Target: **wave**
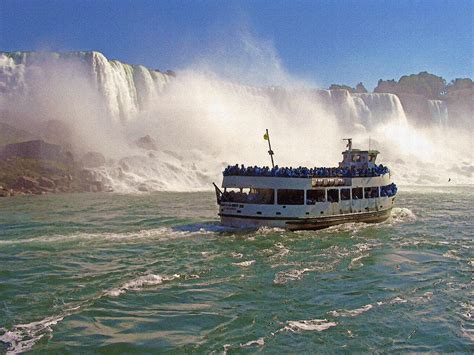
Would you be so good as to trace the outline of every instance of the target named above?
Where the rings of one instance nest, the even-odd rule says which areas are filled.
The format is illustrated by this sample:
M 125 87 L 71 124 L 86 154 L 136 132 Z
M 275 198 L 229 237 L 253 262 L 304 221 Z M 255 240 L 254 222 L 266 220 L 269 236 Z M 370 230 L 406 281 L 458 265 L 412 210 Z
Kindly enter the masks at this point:
M 331 316 L 338 317 L 354 317 L 368 311 L 374 307 L 372 304 L 368 304 L 364 306 L 363 307 L 352 310 L 336 310 L 328 312 Z
M 51 327 L 59 323 L 66 317 L 80 310 L 80 306 L 76 306 L 65 311 L 61 314 L 56 316 L 47 317 L 39 321 L 23 324 L 14 325 L 10 331 L 5 328 L 0 328 L 0 331 L 4 333 L 0 335 L 0 341 L 6 345 L 7 349 L 6 354 L 18 354 L 30 350 L 40 339 L 49 334 L 54 330 Z
M 306 320 L 288 321 L 287 325 L 279 331 L 290 331 L 294 332 L 303 331 L 316 331 L 320 332 L 329 329 L 329 328 L 337 326 L 337 323 L 329 321 L 326 319 L 315 319 L 311 320 Z
M 474 341 L 474 321 L 473 317 L 474 309 L 474 305 L 471 303 L 467 302 L 463 302 L 459 305 L 461 305 L 461 311 L 460 315 L 461 321 L 461 334 L 472 341 Z
M 364 264 L 360 261 L 361 259 L 369 257 L 369 254 L 364 254 L 357 257 L 353 258 L 348 266 L 348 269 L 354 269 L 362 267 Z
M 197 224 L 192 227 L 190 225 L 170 228 L 168 227 L 163 227 L 152 229 L 146 229 L 137 231 L 120 233 L 107 232 L 99 233 L 82 233 L 39 236 L 33 238 L 0 240 L 0 245 L 14 245 L 18 244 L 43 243 L 68 243 L 80 241 L 122 242 L 135 242 L 144 239 L 170 240 L 171 239 L 216 233 L 223 231 L 228 231 L 228 228 L 222 228 L 209 224 Z
M 298 320 L 291 320 L 286 322 L 284 327 L 278 329 L 266 336 L 239 345 L 240 349 L 253 346 L 263 346 L 267 338 L 274 337 L 283 332 L 289 331 L 294 333 L 315 331 L 316 332 L 321 332 L 337 326 L 338 322 L 334 320 L 324 318 L 322 319 Z M 349 310 L 343 309 L 333 310 L 326 313 L 329 316 L 334 318 L 347 317 L 356 317 L 376 308 L 388 305 L 404 304 L 410 301 L 417 303 L 417 297 L 413 297 L 409 300 L 398 296 L 384 300 L 377 301 L 372 304 L 367 304 L 361 307 Z M 462 304 L 463 309 L 467 311 L 462 314 L 462 318 L 467 321 L 471 322 L 472 305 L 468 304 Z M 464 336 L 471 337 L 473 333 L 471 323 L 461 323 L 461 329 Z M 422 299 L 431 300 L 433 292 L 424 292 Z M 224 344 L 224 353 L 237 347 L 230 344 Z M 351 330 L 348 330 L 349 337 L 353 337 Z
M 36 343 L 45 336 L 53 332 L 52 326 L 56 325 L 67 317 L 77 313 L 84 309 L 88 305 L 104 297 L 117 297 L 129 291 L 140 291 L 148 287 L 156 286 L 177 279 L 182 279 L 186 280 L 199 278 L 199 275 L 182 275 L 176 274 L 169 276 L 163 275 L 147 274 L 135 278 L 125 283 L 119 287 L 111 289 L 96 295 L 95 297 L 82 301 L 77 304 L 66 309 L 58 315 L 47 317 L 41 320 L 23 324 L 14 325 L 10 330 L 4 327 L 0 327 L 0 343 L 6 345 L 6 354 L 16 354 L 31 350 Z
M 395 224 L 408 222 L 412 222 L 417 220 L 416 216 L 410 209 L 402 207 L 394 207 L 391 212 L 391 214 L 389 218 L 386 222 L 382 222 L 382 223 Z
M 263 337 L 256 340 L 253 340 L 243 344 L 240 344 L 240 347 L 243 348 L 244 348 L 257 345 L 258 346 L 263 346 L 265 343 L 265 338 Z
M 248 267 L 252 265 L 257 261 L 253 260 L 247 260 L 249 261 L 245 261 L 237 263 L 233 263 L 231 264 L 237 266 L 242 267 Z
M 317 269 L 313 268 L 305 268 L 301 269 L 293 269 L 291 270 L 278 272 L 275 276 L 274 281 L 273 279 L 273 284 L 278 285 L 283 285 L 291 281 L 300 280 L 303 276 L 304 274 L 308 272 L 314 271 Z
M 125 283 L 121 286 L 117 288 L 112 289 L 105 292 L 104 295 L 114 297 L 120 296 L 130 290 L 135 291 L 139 291 L 146 287 L 154 286 L 162 284 L 163 282 L 170 281 L 177 279 L 181 277 L 178 273 L 170 276 L 164 276 L 152 274 L 140 276 L 132 280 Z

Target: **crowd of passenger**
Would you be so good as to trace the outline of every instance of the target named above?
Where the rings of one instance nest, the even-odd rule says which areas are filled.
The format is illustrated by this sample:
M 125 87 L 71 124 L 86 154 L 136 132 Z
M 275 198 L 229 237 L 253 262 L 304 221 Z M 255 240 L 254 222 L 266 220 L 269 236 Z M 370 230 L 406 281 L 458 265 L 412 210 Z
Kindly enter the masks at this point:
M 394 196 L 397 192 L 397 188 L 396 184 L 392 183 L 392 184 L 385 186 L 381 186 L 380 189 L 380 196 L 385 196 L 389 197 Z
M 373 168 L 367 168 L 325 167 L 319 167 L 309 168 L 300 166 L 296 168 L 290 167 L 279 167 L 277 164 L 275 167 L 271 168 L 267 166 L 263 167 L 253 166 L 246 167 L 242 164 L 241 166 L 237 164 L 233 166 L 228 166 L 223 172 L 223 176 L 258 176 L 304 178 L 325 177 L 371 177 L 384 175 L 389 172 L 389 169 L 381 164 L 376 166 Z

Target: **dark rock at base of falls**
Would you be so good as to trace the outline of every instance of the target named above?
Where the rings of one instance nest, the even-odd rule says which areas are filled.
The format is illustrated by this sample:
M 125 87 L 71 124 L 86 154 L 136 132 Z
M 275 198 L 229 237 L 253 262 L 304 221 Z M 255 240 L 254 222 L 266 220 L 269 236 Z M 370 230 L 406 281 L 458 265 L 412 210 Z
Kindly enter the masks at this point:
M 102 154 L 98 152 L 87 152 L 87 153 L 83 155 L 81 161 L 84 167 L 89 168 L 95 168 L 106 165 L 106 160 L 103 154 Z
M 133 143 L 138 147 L 142 149 L 148 150 L 152 150 L 157 151 L 158 149 L 156 140 L 151 137 L 152 136 L 147 135 L 145 136 L 140 138 Z

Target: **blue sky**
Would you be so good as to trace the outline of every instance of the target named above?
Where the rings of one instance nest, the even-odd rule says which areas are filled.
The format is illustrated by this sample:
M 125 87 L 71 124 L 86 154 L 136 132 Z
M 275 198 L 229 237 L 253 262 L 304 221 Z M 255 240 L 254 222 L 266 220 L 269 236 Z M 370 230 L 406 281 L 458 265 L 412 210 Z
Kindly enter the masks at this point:
M 251 1 L 187 0 L 136 1 L 70 0 L 1 0 L 0 5 L 0 50 L 8 51 L 21 50 L 97 50 L 114 59 L 160 69 L 180 69 L 204 60 L 222 66 L 222 62 L 241 67 L 240 73 L 254 63 L 248 56 L 257 56 L 263 62 L 276 59 L 289 73 L 325 88 L 332 83 L 343 83 L 354 86 L 361 80 L 371 90 L 379 79 L 397 79 L 402 75 L 428 71 L 450 80 L 457 77 L 473 77 L 474 37 L 474 0 L 432 0 L 417 1 L 351 0 L 255 0 Z M 261 49 L 254 53 L 243 53 L 242 38 L 252 38 L 252 44 Z M 268 80 L 279 85 L 277 76 Z

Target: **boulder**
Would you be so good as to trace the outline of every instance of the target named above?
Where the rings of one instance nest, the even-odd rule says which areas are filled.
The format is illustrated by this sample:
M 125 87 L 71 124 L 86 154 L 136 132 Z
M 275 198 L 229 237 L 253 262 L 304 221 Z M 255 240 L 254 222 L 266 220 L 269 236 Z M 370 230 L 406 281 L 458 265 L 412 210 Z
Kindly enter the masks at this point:
M 50 189 L 54 189 L 56 185 L 54 181 L 48 178 L 44 177 L 40 177 L 38 181 L 39 182 L 39 186 Z
M 104 186 L 102 182 L 100 181 L 94 181 L 90 183 L 91 191 L 94 192 L 100 192 L 104 191 Z
M 148 135 L 145 136 L 140 138 L 134 142 L 137 147 L 147 150 L 152 150 L 157 151 L 157 144 L 155 140 L 151 137 Z
M 28 141 L 19 143 L 15 143 L 6 145 L 3 151 L 2 155 L 4 159 L 11 157 L 16 157 L 36 159 L 42 159 L 55 161 L 62 162 L 66 162 L 70 160 L 65 154 L 61 146 L 47 143 L 42 140 L 35 140 L 33 141 Z
M 79 172 L 79 179 L 84 182 L 96 181 L 96 175 L 94 171 L 92 170 L 86 169 L 84 169 Z
M 138 191 L 144 192 L 148 192 L 148 189 L 146 185 L 144 184 L 140 184 L 138 187 Z
M 54 191 L 54 189 L 46 187 L 40 186 L 39 185 L 39 189 L 38 187 L 39 191 L 41 191 L 43 193 L 53 193 Z
M 106 164 L 106 160 L 103 154 L 102 154 L 98 152 L 88 152 L 83 156 L 81 160 L 85 168 L 96 168 L 102 166 Z
M 18 178 L 17 179 L 14 185 L 14 188 L 27 190 L 32 189 L 36 189 L 39 185 L 39 183 L 34 179 L 26 176 L 22 176 Z

